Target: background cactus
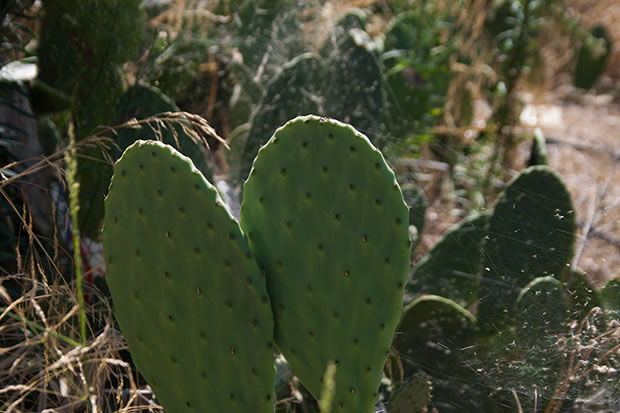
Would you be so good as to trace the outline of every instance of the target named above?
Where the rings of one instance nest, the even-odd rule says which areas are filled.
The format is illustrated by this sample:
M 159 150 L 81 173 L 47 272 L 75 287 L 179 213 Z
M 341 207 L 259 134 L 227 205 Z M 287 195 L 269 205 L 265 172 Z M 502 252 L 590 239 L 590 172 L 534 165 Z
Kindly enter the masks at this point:
M 601 289 L 600 293 L 603 301 L 603 305 L 608 309 L 616 312 L 620 312 L 620 277 L 616 278 L 613 278 L 607 281 Z
M 405 307 L 392 344 L 399 356 L 405 378 L 412 376 L 415 372 L 422 371 L 429 375 L 433 384 L 432 406 L 447 411 L 459 411 L 465 408 L 474 408 L 478 401 L 476 397 L 477 390 L 472 387 L 475 377 L 470 368 L 465 366 L 466 352 L 474 343 L 476 332 L 476 321 L 474 316 L 466 310 L 449 299 L 432 295 L 423 295 Z
M 480 300 L 478 312 L 478 320 L 482 329 L 488 332 L 513 323 L 512 307 L 521 289 L 538 276 L 551 276 L 560 279 L 573 256 L 576 226 L 574 212 L 571 199 L 560 177 L 545 166 L 534 166 L 525 170 L 511 181 L 497 200 L 489 222 L 488 237 L 483 245 L 485 250 L 482 276 L 479 293 Z
M 445 234 L 443 238 L 435 245 L 431 251 L 416 264 L 410 276 L 406 286 L 406 296 L 409 301 L 422 294 L 433 294 L 448 298 L 463 306 L 471 305 L 477 297 L 483 258 L 482 242 L 487 233 L 487 227 L 490 214 L 486 213 L 472 215 L 464 219 Z
M 530 154 L 527 164 L 529 166 L 540 165 L 544 165 L 548 166 L 548 158 L 546 146 L 546 142 L 545 138 L 540 129 L 535 129 Z
M 591 38 L 588 38 L 581 47 L 577 56 L 577 60 L 574 77 L 575 86 L 584 89 L 591 89 L 605 70 L 611 51 L 612 45 L 610 37 L 604 25 L 596 25 L 590 30 Z
M 139 128 L 121 128 L 117 133 L 116 141 L 122 151 L 135 142 L 138 135 L 142 140 L 157 140 L 172 146 L 191 159 L 194 165 L 204 176 L 209 181 L 213 181 L 212 170 L 207 160 L 206 149 L 202 144 L 189 137 L 180 125 L 164 125 L 160 122 L 153 122 L 149 124 L 144 124 Z M 165 112 L 179 112 L 180 110 L 172 100 L 158 89 L 150 85 L 136 84 L 123 93 L 116 107 L 116 124 L 121 124 L 134 118 L 140 120 Z
M 401 385 L 392 395 L 389 402 L 388 413 L 420 413 L 424 412 L 431 399 L 432 384 L 428 376 L 422 373 L 414 376 L 406 382 Z
M 350 124 L 357 129 L 373 137 L 373 144 L 380 145 L 377 141 L 383 104 L 382 70 L 377 59 L 374 45 L 365 31 L 356 28 L 348 30 L 341 38 L 336 40 L 336 47 L 324 56 L 325 60 L 324 78 L 320 93 L 323 98 L 325 115 Z
M 187 157 L 162 143 L 138 141 L 127 149 L 116 165 L 106 204 L 104 240 L 108 281 L 113 297 L 115 314 L 136 365 L 152 387 L 161 403 L 168 411 L 235 412 L 272 412 L 274 375 L 272 349 L 273 321 L 264 279 L 238 225 L 224 206 L 214 187 L 208 183 Z
M 259 149 L 273 134 L 276 129 L 295 116 L 306 115 L 313 113 L 322 112 L 319 102 L 313 97 L 314 89 L 321 81 L 322 64 L 317 56 L 312 54 L 303 54 L 294 59 L 283 67 L 281 72 L 268 84 L 266 91 L 257 109 L 252 116 L 251 125 L 241 159 L 241 178 L 246 179 Z
M 336 364 L 334 409 L 349 412 L 370 412 L 376 400 L 383 367 L 401 310 L 403 290 L 408 268 L 411 243 L 408 234 L 408 211 L 393 173 L 380 154 L 364 136 L 349 126 L 323 118 L 309 116 L 294 119 L 278 130 L 265 147 L 260 150 L 244 188 L 244 198 L 241 210 L 242 225 L 261 268 L 265 271 L 276 323 L 275 340 L 292 369 L 315 398 L 320 398 L 322 377 L 329 362 Z

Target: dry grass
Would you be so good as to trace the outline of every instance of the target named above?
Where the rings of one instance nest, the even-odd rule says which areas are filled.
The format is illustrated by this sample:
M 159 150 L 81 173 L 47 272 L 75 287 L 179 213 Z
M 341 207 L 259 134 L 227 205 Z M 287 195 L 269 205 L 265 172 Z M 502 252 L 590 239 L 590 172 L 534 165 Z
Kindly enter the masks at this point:
M 84 296 L 88 298 L 85 310 L 88 322 L 86 343 L 81 343 L 78 319 L 80 308 L 75 282 L 69 275 L 73 266 L 69 253 L 57 238 L 60 229 L 55 228 L 51 236 L 37 235 L 27 204 L 22 209 L 8 193 L 8 189 L 23 183 L 25 178 L 51 168 L 61 179 L 65 173 L 64 159 L 69 147 L 64 147 L 50 156 L 4 165 L 0 170 L 0 193 L 20 219 L 18 233 L 28 239 L 28 248 L 16 248 L 17 259 L 14 273 L 4 267 L 0 276 L 0 404 L 0 411 L 7 412 L 40 411 L 155 411 L 158 407 L 148 386 L 137 382 L 137 375 L 125 355 L 126 345 L 115 324 L 109 300 L 91 283 L 84 283 Z M 161 141 L 164 129 L 171 131 L 178 145 L 178 131 L 181 130 L 195 142 L 208 147 L 207 136 L 223 141 L 206 121 L 199 116 L 182 112 L 167 112 L 141 120 L 131 120 L 120 125 L 102 128 L 98 134 L 79 141 L 76 146 L 79 153 L 95 147 L 102 153 L 104 161 L 112 163 L 110 150 L 115 143 L 108 137 L 121 128 L 150 128 Z M 24 292 L 18 299 L 12 300 L 7 286 L 18 286 Z M 11 176 L 6 172 L 24 162 L 27 166 L 21 173 Z

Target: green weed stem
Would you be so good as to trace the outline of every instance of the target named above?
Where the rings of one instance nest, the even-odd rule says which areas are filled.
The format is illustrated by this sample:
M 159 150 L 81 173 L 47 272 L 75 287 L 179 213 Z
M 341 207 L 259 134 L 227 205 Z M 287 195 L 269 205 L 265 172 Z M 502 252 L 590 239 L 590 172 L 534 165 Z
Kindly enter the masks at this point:
M 30 328 L 37 331 L 42 332 L 46 332 L 50 335 L 63 341 L 75 347 L 83 346 L 81 344 L 70 338 L 61 334 L 49 330 L 45 327 L 38 324 L 18 315 L 10 312 L 4 313 L 9 317 L 17 321 L 23 322 Z M 3 307 L 0 307 L 0 311 L 5 312 L 7 309 Z
M 76 280 L 79 311 L 78 315 L 79 319 L 80 334 L 82 346 L 86 345 L 87 338 L 86 333 L 86 319 L 84 298 L 82 284 L 81 257 L 79 223 L 78 217 L 79 209 L 79 183 L 77 179 L 77 162 L 73 124 L 70 124 L 68 132 L 69 138 L 69 149 L 65 155 L 65 159 L 67 166 L 67 180 L 69 188 L 69 204 L 72 226 L 74 263 Z

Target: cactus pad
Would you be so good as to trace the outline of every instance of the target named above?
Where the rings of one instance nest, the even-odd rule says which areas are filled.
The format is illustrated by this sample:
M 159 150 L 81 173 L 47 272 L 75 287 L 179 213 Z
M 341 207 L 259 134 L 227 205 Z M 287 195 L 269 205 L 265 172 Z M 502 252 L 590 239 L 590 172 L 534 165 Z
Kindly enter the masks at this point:
M 534 279 L 520 293 L 516 302 L 517 330 L 517 340 L 525 349 L 539 346 L 546 340 L 551 337 L 555 340 L 555 336 L 566 329 L 568 310 L 568 299 L 562 283 L 553 277 L 548 276 Z M 545 346 L 545 352 L 549 348 Z
M 420 413 L 424 412 L 431 399 L 432 384 L 428 377 L 424 373 L 415 375 L 408 381 L 402 385 L 395 391 L 390 400 L 388 408 L 388 413 Z
M 261 268 L 265 270 L 276 323 L 275 338 L 279 348 L 296 374 L 315 398 L 320 398 L 322 377 L 329 362 L 336 364 L 334 407 L 337 412 L 369 413 L 374 405 L 392 337 L 400 316 L 403 291 L 408 269 L 411 244 L 408 233 L 408 211 L 393 172 L 387 165 L 381 153 L 372 146 L 367 138 L 348 125 L 315 116 L 304 116 L 290 121 L 276 132 L 267 144 L 260 150 L 244 188 L 244 197 L 241 211 L 242 225 Z
M 570 195 L 560 177 L 545 166 L 531 166 L 512 180 L 498 199 L 489 222 L 488 237 L 483 246 L 485 252 L 479 294 L 480 299 L 478 320 L 484 331 L 488 332 L 514 322 L 512 309 L 521 289 L 538 276 L 552 276 L 559 279 L 573 257 L 576 227 L 574 212 Z
M 212 171 L 206 156 L 206 150 L 203 144 L 196 142 L 186 133 L 181 125 L 168 125 L 154 122 L 149 125 L 144 124 L 140 129 L 130 128 L 119 128 L 116 141 L 120 148 L 124 150 L 139 138 L 143 140 L 159 140 L 166 144 L 177 147 L 179 151 L 189 157 L 197 168 L 208 180 L 212 180 Z M 120 124 L 134 118 L 138 120 L 142 120 L 154 115 L 164 112 L 179 112 L 180 110 L 171 98 L 167 96 L 155 87 L 144 84 L 136 84 L 130 88 L 120 97 L 116 107 L 116 123 Z
M 163 143 L 138 141 L 127 149 L 116 165 L 106 204 L 104 243 L 108 281 L 114 302 L 114 311 L 135 363 L 168 412 L 272 412 L 274 375 L 272 348 L 273 321 L 264 279 L 238 225 L 223 206 L 215 188 L 201 175 L 188 158 Z
M 620 312 L 620 277 L 608 280 L 600 291 L 604 307 L 608 309 L 613 311 Z
M 481 244 L 486 232 L 489 217 L 488 213 L 473 215 L 465 219 L 451 229 L 415 267 L 406 287 L 406 294 L 412 296 L 423 294 L 435 294 L 452 300 L 463 306 L 469 305 L 476 299 L 482 265 L 482 253 Z
M 546 142 L 545 138 L 540 129 L 536 129 L 534 133 L 530 154 L 530 156 L 527 162 L 527 166 L 542 165 L 549 165 L 546 146 Z
M 574 83 L 577 87 L 588 90 L 592 88 L 600 77 L 605 71 L 611 52 L 612 45 L 610 36 L 605 26 L 600 24 L 593 27 L 590 31 L 593 42 L 600 42 L 598 49 L 591 43 L 584 43 L 581 47 L 578 53 L 574 77 Z
M 472 387 L 473 375 L 469 368 L 464 367 L 467 349 L 473 347 L 476 330 L 476 321 L 473 315 L 450 299 L 432 295 L 424 295 L 411 302 L 405 309 L 393 340 L 393 347 L 399 354 L 404 370 L 404 378 L 409 377 L 417 371 L 423 371 L 432 377 L 433 387 L 433 406 L 440 406 L 441 411 L 453 411 L 459 405 L 463 410 L 456 411 L 472 411 L 464 407 L 471 408 L 475 392 Z

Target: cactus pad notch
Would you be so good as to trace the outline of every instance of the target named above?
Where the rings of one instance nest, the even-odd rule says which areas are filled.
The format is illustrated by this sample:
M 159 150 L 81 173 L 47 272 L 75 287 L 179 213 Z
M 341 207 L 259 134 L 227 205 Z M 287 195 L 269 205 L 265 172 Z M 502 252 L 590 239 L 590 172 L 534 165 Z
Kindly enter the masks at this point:
M 265 272 L 276 323 L 275 338 L 279 348 L 296 374 L 315 398 L 320 398 L 323 374 L 329 362 L 336 364 L 334 410 L 340 412 L 369 413 L 375 403 L 384 365 L 401 311 L 403 291 L 408 269 L 411 244 L 408 233 L 408 211 L 393 172 L 367 138 L 348 125 L 315 116 L 304 116 L 290 121 L 276 132 L 267 144 L 260 150 L 244 188 L 244 197 L 241 211 L 242 225 L 260 266 Z
M 180 412 L 273 412 L 273 391 L 274 375 L 272 346 L 273 319 L 264 279 L 237 223 L 233 220 L 213 186 L 203 177 L 188 158 L 163 143 L 138 141 L 127 149 L 116 165 L 106 204 L 104 247 L 108 281 L 114 302 L 114 311 L 134 361 L 167 411 Z

